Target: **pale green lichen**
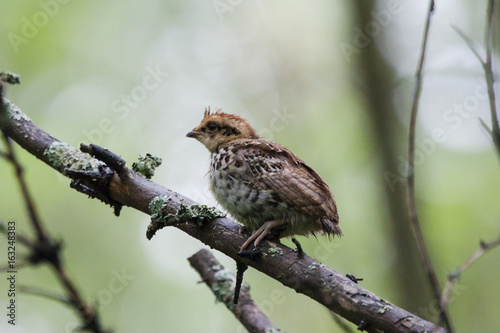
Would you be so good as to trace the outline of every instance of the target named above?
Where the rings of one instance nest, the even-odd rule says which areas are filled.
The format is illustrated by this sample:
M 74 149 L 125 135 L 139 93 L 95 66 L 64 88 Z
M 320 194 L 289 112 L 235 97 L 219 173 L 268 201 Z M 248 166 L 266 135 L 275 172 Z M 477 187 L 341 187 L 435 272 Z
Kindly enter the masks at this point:
M 211 265 L 211 270 L 216 271 L 218 271 L 222 269 L 223 267 L 221 265 L 217 264 L 212 266 Z
M 139 154 L 138 162 L 134 162 L 132 165 L 133 170 L 138 173 L 142 176 L 147 179 L 151 179 L 154 175 L 155 169 L 161 165 L 162 159 L 147 153 L 145 157 Z
M 149 240 L 155 235 L 156 231 L 168 225 L 169 217 L 173 214 L 165 214 L 165 209 L 168 203 L 171 199 L 171 197 L 163 194 L 153 198 L 150 202 L 148 207 L 151 214 L 151 222 L 148 226 L 146 233 L 146 236 Z
M 165 225 L 174 225 L 184 223 L 195 223 L 199 226 L 201 226 L 206 222 L 218 217 L 223 217 L 226 215 L 213 207 L 209 207 L 205 205 L 184 205 L 182 201 L 179 208 L 176 213 L 166 213 L 164 209 L 171 198 L 165 195 L 161 195 L 156 197 L 150 202 L 149 206 L 152 221 L 156 223 L 161 223 Z
M 268 254 L 272 257 L 279 255 L 279 256 L 283 255 L 283 250 L 274 243 L 270 243 L 271 245 L 271 246 L 267 251 Z
M 161 222 L 164 217 L 163 218 L 164 212 L 164 208 L 165 208 L 167 204 L 171 199 L 170 197 L 164 194 L 157 196 L 149 203 L 149 208 L 151 215 L 151 219 L 157 221 Z
M 32 120 L 25 114 L 14 104 L 7 99 L 8 98 L 3 97 L 1 101 L 2 107 L 0 110 L 4 110 L 6 112 L 1 112 L 0 119 L 0 129 L 8 125 L 13 121 L 27 121 L 31 122 Z
M 318 266 L 319 265 L 315 262 L 314 262 L 308 266 L 308 270 L 315 270 Z
M 21 82 L 21 76 L 18 74 L 5 71 L 7 72 L 0 72 L 0 80 L 7 83 L 14 85 L 15 84 L 20 84 Z
M 152 199 L 149 205 L 149 209 L 151 214 L 151 222 L 148 227 L 146 232 L 146 236 L 149 240 L 154 236 L 156 232 L 164 227 L 176 225 L 184 223 L 194 223 L 201 227 L 206 222 L 218 217 L 226 216 L 223 213 L 212 207 L 208 207 L 205 205 L 193 205 L 189 206 L 183 204 L 182 199 L 179 208 L 176 213 L 169 213 L 166 211 L 167 203 L 172 199 L 168 196 L 164 194 Z
M 214 276 L 217 282 L 213 283 L 211 287 L 213 292 L 216 297 L 216 302 L 221 302 L 225 304 L 228 308 L 233 309 L 234 305 L 232 301 L 234 293 L 236 281 L 234 276 L 228 269 L 222 269 L 214 273 Z
M 224 217 L 225 215 L 224 213 L 218 210 L 214 207 L 209 207 L 205 205 L 184 205 L 181 201 L 181 205 L 177 213 L 177 217 L 182 221 L 189 222 L 195 222 L 198 226 L 202 226 L 206 222 L 210 221 L 215 218 L 220 217 Z
M 82 152 L 76 148 L 66 143 L 55 141 L 44 151 L 44 154 L 48 159 L 51 165 L 55 168 L 64 173 L 66 169 L 77 170 L 83 170 L 90 171 L 88 170 L 98 171 L 99 167 L 105 166 L 105 163 L 94 158 L 88 154 Z
M 389 311 L 393 309 L 391 306 L 387 305 L 386 304 L 383 308 L 378 310 L 379 315 L 380 314 L 384 314 Z
M 318 268 L 318 267 L 320 268 L 327 267 L 323 264 L 318 262 L 314 262 L 308 266 L 309 271 L 310 270 L 314 270 Z

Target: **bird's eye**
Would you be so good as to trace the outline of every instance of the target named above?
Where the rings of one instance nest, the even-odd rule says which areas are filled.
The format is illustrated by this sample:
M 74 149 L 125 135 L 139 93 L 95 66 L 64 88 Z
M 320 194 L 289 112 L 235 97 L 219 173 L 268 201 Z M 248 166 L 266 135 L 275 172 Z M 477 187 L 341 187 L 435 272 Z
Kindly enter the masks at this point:
M 217 124 L 213 123 L 209 123 L 207 126 L 207 129 L 211 132 L 215 131 L 215 129 L 216 131 L 218 127 Z

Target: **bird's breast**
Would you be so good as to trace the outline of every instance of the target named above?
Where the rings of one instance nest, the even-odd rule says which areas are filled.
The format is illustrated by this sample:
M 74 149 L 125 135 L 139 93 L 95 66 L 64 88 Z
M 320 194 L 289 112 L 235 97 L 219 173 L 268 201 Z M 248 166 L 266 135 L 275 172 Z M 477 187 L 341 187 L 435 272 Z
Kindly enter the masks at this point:
M 276 196 L 269 189 L 256 187 L 256 182 L 252 180 L 252 176 L 250 168 L 230 152 L 220 151 L 212 154 L 210 173 L 210 177 L 211 189 L 217 201 L 233 216 L 240 222 L 246 225 L 252 229 L 258 228 L 264 222 L 281 217 L 283 213 L 282 210 L 286 209 L 285 204 L 276 200 Z

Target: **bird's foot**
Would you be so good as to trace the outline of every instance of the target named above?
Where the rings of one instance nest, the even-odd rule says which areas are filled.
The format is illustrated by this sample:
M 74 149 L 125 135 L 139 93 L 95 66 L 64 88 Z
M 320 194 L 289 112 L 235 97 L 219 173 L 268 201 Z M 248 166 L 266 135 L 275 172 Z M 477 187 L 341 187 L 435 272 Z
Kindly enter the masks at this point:
M 272 221 L 268 221 L 263 224 L 260 228 L 253 232 L 251 236 L 244 243 L 241 248 L 241 251 L 245 250 L 253 241 L 254 246 L 256 247 L 262 240 L 265 237 L 275 228 L 283 224 L 283 221 L 278 220 L 274 220 Z

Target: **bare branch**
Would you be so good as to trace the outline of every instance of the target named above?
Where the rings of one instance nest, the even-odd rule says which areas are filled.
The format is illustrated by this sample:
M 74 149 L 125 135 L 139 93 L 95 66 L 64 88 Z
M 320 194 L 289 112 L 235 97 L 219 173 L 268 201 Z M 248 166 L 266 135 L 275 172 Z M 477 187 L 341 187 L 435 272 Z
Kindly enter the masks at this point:
M 426 52 L 431 18 L 435 5 L 433 0 L 430 0 L 429 4 L 420 53 L 419 60 L 415 76 L 415 84 L 411 109 L 411 115 L 409 135 L 409 158 L 408 156 L 409 168 L 407 178 L 408 193 L 407 193 L 409 217 L 412 228 L 418 247 L 419 253 L 425 268 L 436 299 L 439 302 L 441 295 L 441 288 L 430 257 L 425 242 L 420 226 L 416 207 L 415 194 L 415 171 L 414 166 L 415 138 L 417 117 L 422 86 L 422 71 Z M 440 308 L 440 318 L 444 321 L 450 333 L 453 333 L 453 326 L 449 315 L 446 308 Z
M 4 133 L 3 137 L 5 144 L 7 148 L 7 157 L 11 162 L 15 169 L 15 173 L 17 178 L 18 183 L 20 187 L 23 198 L 26 205 L 26 209 L 28 212 L 33 229 L 36 231 L 37 238 L 40 239 L 45 236 L 45 232 L 42 226 L 33 200 L 28 190 L 25 180 L 22 167 L 18 162 L 10 140 Z
M 331 310 L 357 325 L 363 322 L 363 326 L 367 332 L 383 331 L 388 332 L 423 332 L 427 331 L 444 332 L 444 329 L 424 320 L 413 314 L 406 311 L 370 292 L 334 270 L 305 255 L 299 261 L 295 251 L 281 244 L 263 242 L 261 249 L 266 255 L 258 259 L 243 258 L 237 255 L 247 237 L 239 234 L 239 224 L 228 218 L 215 218 L 198 225 L 199 219 L 192 218 L 193 223 L 177 223 L 175 227 L 230 257 L 254 268 L 298 292 L 310 297 Z M 149 206 L 151 202 L 159 197 L 167 197 L 163 210 L 165 214 L 176 214 L 182 205 L 197 205 L 194 201 L 144 178 L 124 166 L 120 171 L 114 171 L 105 185 L 101 179 L 91 177 L 87 180 L 79 179 L 85 186 L 101 191 L 112 200 L 120 204 L 134 208 L 147 214 L 151 214 Z M 75 148 L 62 143 L 35 125 L 17 108 L 13 104 L 9 104 L 15 116 L 9 116 L 10 120 L 1 130 L 25 149 L 55 169 L 64 174 L 67 169 L 75 169 L 75 162 L 70 158 L 75 152 Z M 85 165 L 87 169 L 111 169 L 102 162 L 81 152 L 79 157 L 86 160 L 83 165 L 79 159 L 80 166 Z
M 461 276 L 464 271 L 473 263 L 488 251 L 496 247 L 500 246 L 500 236 L 498 238 L 488 243 L 481 242 L 480 247 L 455 270 L 455 272 L 449 274 L 448 279 L 443 291 L 440 302 L 442 308 L 447 308 L 450 300 L 451 293 L 455 283 Z
M 496 100 L 494 84 L 495 83 L 494 79 L 492 59 L 493 29 L 493 16 L 495 1 L 493 0 L 488 0 L 487 16 L 486 35 L 485 39 L 486 49 L 486 60 L 483 67 L 484 69 L 488 90 L 492 127 L 492 138 L 495 145 L 500 158 L 500 128 L 497 111 L 496 104 Z
M 47 298 L 64 304 L 64 305 L 68 305 L 71 306 L 71 304 L 66 297 L 58 293 L 53 292 L 46 290 L 38 288 L 26 286 L 20 286 L 18 290 L 24 293 L 33 295 Z
M 477 49 L 478 49 L 478 46 L 472 38 L 459 27 L 456 25 L 452 25 L 452 27 L 457 33 L 465 42 L 469 48 L 470 49 L 481 64 L 483 67 L 485 63 L 485 62 Z
M 486 46 L 485 59 L 479 54 L 477 43 L 474 42 L 471 37 L 458 27 L 453 25 L 454 30 L 461 36 L 478 60 L 482 67 L 485 75 L 485 78 L 488 91 L 488 97 L 490 109 L 492 128 L 490 129 L 486 125 L 482 119 L 480 119 L 481 124 L 487 131 L 490 135 L 496 148 L 497 152 L 500 158 L 500 127 L 496 103 L 496 95 L 494 87 L 495 82 L 493 70 L 492 56 L 493 40 L 493 34 L 494 30 L 493 25 L 493 15 L 495 7 L 495 0 L 488 0 L 488 3 L 486 15 L 485 36 L 485 40 L 484 45 Z

